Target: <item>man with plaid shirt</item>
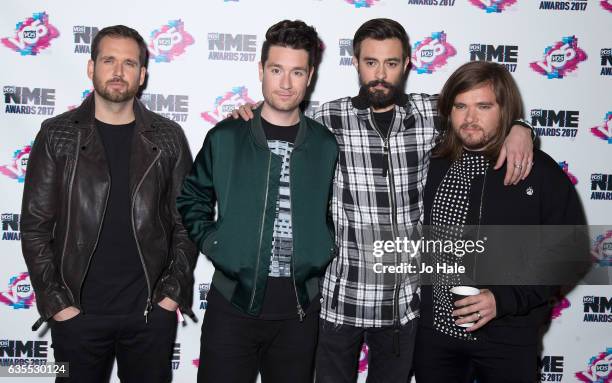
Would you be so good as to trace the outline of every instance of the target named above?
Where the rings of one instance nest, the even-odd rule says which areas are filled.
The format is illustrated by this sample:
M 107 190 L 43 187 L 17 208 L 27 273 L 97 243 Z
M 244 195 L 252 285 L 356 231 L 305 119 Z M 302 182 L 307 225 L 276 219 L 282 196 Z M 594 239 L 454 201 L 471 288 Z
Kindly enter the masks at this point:
M 361 88 L 358 96 L 341 98 L 324 104 L 314 112 L 313 118 L 328 127 L 335 135 L 339 148 L 331 205 L 336 234 L 337 255 L 328 268 L 322 282 L 321 317 L 316 363 L 317 382 L 343 383 L 356 381 L 359 355 L 364 339 L 369 348 L 368 382 L 407 382 L 411 370 L 419 303 L 419 274 L 399 273 L 380 273 L 374 265 L 380 262 L 383 266 L 417 264 L 420 257 L 410 257 L 408 252 L 389 253 L 377 258 L 373 253 L 375 241 L 403 238 L 419 239 L 423 210 L 422 195 L 425 185 L 431 151 L 439 134 L 438 128 L 437 95 L 403 94 L 403 88 L 409 67 L 410 48 L 407 34 L 401 24 L 389 19 L 374 19 L 366 22 L 358 29 L 353 40 L 354 55 L 353 62 L 358 72 Z M 530 172 L 533 145 L 530 130 L 522 126 L 515 126 L 508 137 L 496 167 L 500 168 L 507 156 L 513 167 L 508 167 L 505 184 L 516 183 Z M 250 106 L 242 106 L 239 113 L 244 118 L 250 118 Z

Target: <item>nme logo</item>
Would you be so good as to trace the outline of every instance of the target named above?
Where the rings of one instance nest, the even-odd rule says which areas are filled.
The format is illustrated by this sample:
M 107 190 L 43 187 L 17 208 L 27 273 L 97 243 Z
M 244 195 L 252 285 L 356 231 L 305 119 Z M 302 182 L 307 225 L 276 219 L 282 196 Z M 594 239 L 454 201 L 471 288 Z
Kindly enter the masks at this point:
M 555 381 L 559 382 L 563 380 L 564 364 L 564 356 L 543 356 L 539 361 L 539 381 L 544 382 Z
M 518 57 L 518 46 L 514 45 L 502 45 L 496 46 L 488 44 L 471 44 L 469 48 L 470 54 L 470 61 L 484 61 L 500 63 L 507 68 L 509 72 L 515 72 L 517 67 Z
M 21 358 L 47 358 L 48 348 L 48 341 L 32 341 L 10 340 L 5 339 L 0 341 L 0 357 Z
M 90 54 L 91 52 L 90 48 L 94 37 L 98 33 L 99 29 L 98 27 L 88 26 L 78 25 L 80 26 L 73 26 L 74 44 L 75 44 L 73 53 L 84 54 Z
M 601 49 L 600 55 L 601 59 L 601 70 L 600 75 L 603 76 L 612 76 L 612 48 L 603 48 L 605 49 Z
M 353 40 L 351 39 L 341 38 L 343 39 L 339 39 L 339 51 L 340 59 L 339 66 L 352 66 L 353 48 Z
M 591 175 L 591 200 L 612 200 L 612 174 L 605 174 L 597 173 Z
M 257 36 L 248 34 L 238 34 L 234 35 L 227 33 L 220 33 L 214 32 L 208 34 L 209 60 L 233 61 L 254 62 L 256 55 Z
M 531 117 L 531 122 L 535 129 L 536 134 L 539 136 L 550 136 L 574 138 L 578 134 L 579 115 L 579 111 L 565 110 L 558 111 L 545 109 L 532 109 L 530 113 Z
M 20 215 L 11 213 L 6 213 L 2 214 L 1 213 L 2 231 L 3 231 L 2 236 L 2 240 L 20 240 Z
M 54 114 L 55 100 L 55 89 L 45 88 L 33 88 L 14 86 L 4 86 L 3 90 L 6 114 L 22 114 L 45 115 L 50 116 Z
M 584 322 L 612 322 L 612 297 L 592 296 L 583 296 L 584 319 L 583 317 Z
M 183 122 L 187 121 L 189 110 L 189 95 L 168 95 L 147 93 L 143 93 L 140 99 L 147 108 L 173 121 L 179 122 Z

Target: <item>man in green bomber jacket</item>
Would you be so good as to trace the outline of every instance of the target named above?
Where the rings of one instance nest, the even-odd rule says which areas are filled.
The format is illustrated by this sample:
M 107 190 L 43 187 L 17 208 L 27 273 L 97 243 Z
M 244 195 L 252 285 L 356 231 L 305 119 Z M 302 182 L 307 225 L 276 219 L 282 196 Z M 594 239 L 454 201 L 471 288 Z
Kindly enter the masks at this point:
M 335 253 L 333 227 L 328 208 L 338 149 L 333 135 L 322 125 L 304 116 L 299 109 L 314 72 L 322 47 L 315 30 L 301 21 L 284 20 L 268 29 L 262 51 L 259 72 L 264 102 L 251 121 L 226 120 L 219 123 L 208 134 L 177 200 L 177 205 L 190 236 L 215 267 L 202 332 L 198 382 L 252 382 L 259 371 L 264 382 L 312 382 L 320 305 L 319 280 Z

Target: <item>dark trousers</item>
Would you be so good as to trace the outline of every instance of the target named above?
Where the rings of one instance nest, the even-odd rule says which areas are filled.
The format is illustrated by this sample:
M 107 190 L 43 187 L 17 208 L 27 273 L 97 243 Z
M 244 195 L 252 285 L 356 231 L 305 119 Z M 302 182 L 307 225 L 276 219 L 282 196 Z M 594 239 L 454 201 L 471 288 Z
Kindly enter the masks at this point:
M 197 383 L 254 383 L 259 371 L 263 383 L 301 383 L 313 383 L 314 357 L 317 342 L 318 324 L 318 312 L 308 313 L 301 322 L 298 318 L 282 320 L 266 320 L 250 318 L 240 313 L 219 309 L 209 303 L 202 326 L 200 360 Z
M 316 358 L 316 383 L 351 383 L 356 382 L 360 352 L 364 341 L 369 347 L 367 383 L 407 383 L 412 365 L 417 323 L 416 319 L 399 328 L 399 338 L 394 340 L 395 334 L 393 327 L 372 328 L 362 328 L 344 325 L 336 326 L 332 323 L 321 320 L 319 341 Z
M 494 343 L 481 338 L 474 341 L 468 341 L 451 337 L 429 328 L 420 327 L 418 332 L 416 346 L 418 351 L 415 355 L 415 376 L 418 383 L 470 383 L 477 379 L 478 383 L 532 383 L 536 381 L 537 367 L 537 344 L 514 345 Z
M 69 363 L 69 378 L 57 378 L 56 382 L 86 383 L 109 382 L 115 357 L 117 360 L 118 376 L 122 383 L 167 382 L 172 380 L 171 360 L 176 334 L 177 322 L 176 313 L 165 310 L 156 306 L 149 315 L 147 324 L 142 312 L 126 315 L 106 315 L 80 314 L 66 321 L 59 322 L 51 320 L 50 325 L 55 361 Z

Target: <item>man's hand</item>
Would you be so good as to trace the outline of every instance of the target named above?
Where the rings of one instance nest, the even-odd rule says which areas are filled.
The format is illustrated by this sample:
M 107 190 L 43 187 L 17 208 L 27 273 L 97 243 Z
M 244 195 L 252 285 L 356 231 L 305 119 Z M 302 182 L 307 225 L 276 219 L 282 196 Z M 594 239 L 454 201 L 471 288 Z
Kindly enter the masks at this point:
M 234 119 L 242 118 L 243 120 L 248 121 L 254 117 L 252 110 L 258 107 L 263 102 L 259 101 L 258 103 L 253 104 L 249 103 L 242 105 L 238 108 L 233 110 L 230 115 L 227 116 L 230 117 L 230 116 Z
M 69 306 L 69 307 L 63 309 L 57 313 L 53 316 L 53 320 L 60 322 L 65 321 L 71 319 L 80 313 L 80 310 L 73 306 Z
M 504 185 L 516 185 L 520 180 L 524 180 L 529 174 L 533 164 L 533 142 L 530 129 L 520 125 L 514 125 L 511 129 L 509 134 L 506 138 L 503 145 L 494 168 L 496 170 L 502 167 L 505 161 L 507 164 L 507 168 L 506 175 L 504 179 Z
M 477 330 L 496 317 L 496 302 L 493 293 L 487 289 L 481 289 L 479 294 L 468 297 L 455 302 L 455 307 L 463 307 L 452 312 L 452 316 L 462 316 L 455 323 L 459 325 L 472 322 L 476 323 L 472 326 L 466 329 L 467 332 L 472 332 Z
M 175 312 L 178 308 L 178 303 L 171 299 L 167 297 L 163 298 L 158 304 L 160 307 L 168 311 Z

